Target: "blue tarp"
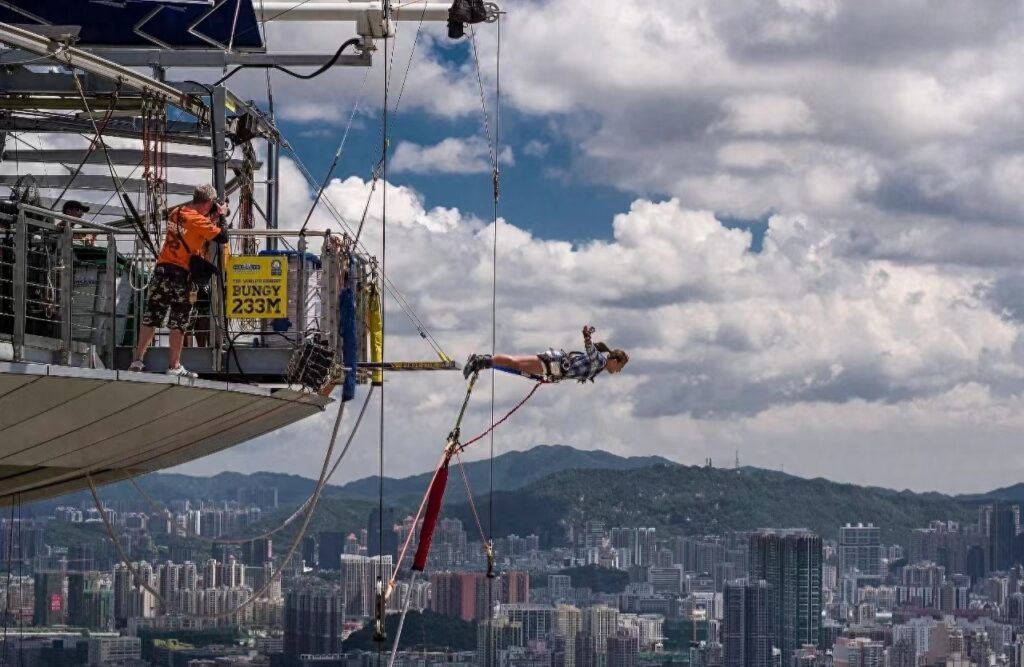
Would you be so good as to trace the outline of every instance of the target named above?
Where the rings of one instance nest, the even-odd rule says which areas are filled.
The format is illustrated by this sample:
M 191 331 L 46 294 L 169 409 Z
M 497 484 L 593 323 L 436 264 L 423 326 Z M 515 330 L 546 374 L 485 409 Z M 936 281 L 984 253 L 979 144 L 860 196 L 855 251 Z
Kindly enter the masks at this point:
M 356 303 L 354 290 L 350 287 L 346 287 L 340 293 L 340 332 L 342 339 L 343 365 L 351 370 L 346 372 L 342 388 L 342 402 L 351 400 L 355 397 L 356 387 L 356 375 L 355 370 L 358 360 L 358 350 L 356 334 Z

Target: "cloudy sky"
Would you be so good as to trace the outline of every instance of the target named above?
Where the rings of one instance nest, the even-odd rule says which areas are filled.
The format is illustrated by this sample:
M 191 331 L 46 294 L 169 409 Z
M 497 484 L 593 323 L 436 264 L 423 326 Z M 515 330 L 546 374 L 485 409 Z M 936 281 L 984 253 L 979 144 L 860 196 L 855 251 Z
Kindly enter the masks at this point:
M 546 387 L 495 438 L 497 453 L 557 442 L 625 454 L 659 454 L 683 463 L 750 464 L 802 475 L 920 490 L 978 491 L 1022 480 L 1024 274 L 1020 270 L 1024 194 L 1024 78 L 1020 74 L 1024 20 L 1020 3 L 891 0 L 885 3 L 832 0 L 632 0 L 507 0 L 501 30 L 500 161 L 503 185 L 498 230 L 497 342 L 501 351 L 531 353 L 550 346 L 577 348 L 582 324 L 597 326 L 598 337 L 632 354 L 626 373 L 589 384 Z M 387 220 L 387 270 L 429 329 L 454 358 L 490 349 L 492 253 L 491 156 L 470 44 L 446 40 L 442 27 L 401 23 L 393 51 Z M 379 150 L 385 57 L 381 51 L 372 70 L 336 70 L 310 83 L 273 74 L 275 108 L 296 153 L 319 181 L 353 118 L 339 168 L 325 194 L 347 220 L 359 220 L 369 193 L 368 178 Z M 433 465 L 465 391 L 460 374 L 390 375 L 385 392 L 385 472 L 403 476 Z M 326 414 L 181 469 L 188 472 L 277 470 L 315 476 L 334 413 Z M 279 23 L 268 28 L 270 50 L 332 52 L 353 31 L 348 25 Z M 337 481 L 369 475 L 377 469 L 377 399 Z M 387 310 L 388 357 L 429 359 L 431 353 L 392 300 Z M 300 226 L 313 196 L 293 160 L 283 162 L 282 224 Z M 495 134 L 497 30 L 489 24 L 476 32 L 491 138 Z M 487 425 L 491 378 L 485 377 L 463 430 L 474 433 Z M 499 415 L 530 390 L 527 381 L 501 376 L 496 387 Z M 381 189 L 370 202 L 365 242 L 381 253 Z M 231 82 L 245 98 L 266 99 L 263 74 L 243 73 Z M 339 230 L 339 223 L 321 206 L 310 224 Z
M 501 33 L 501 220 L 498 230 L 498 348 L 519 353 L 579 344 L 580 325 L 592 322 L 601 338 L 632 352 L 627 372 L 589 385 L 545 387 L 495 438 L 498 453 L 545 442 L 730 465 L 737 451 L 741 462 L 805 475 L 903 488 L 972 491 L 1021 481 L 1024 455 L 1018 446 L 1022 424 L 1024 277 L 1020 272 L 1024 166 L 1020 3 L 972 4 L 900 0 L 882 4 L 817 0 L 577 2 L 508 0 Z M 445 39 L 441 26 L 424 27 L 410 60 L 416 22 L 401 24 L 394 53 L 392 100 L 406 79 L 398 112 L 392 116 L 387 269 L 445 349 L 455 357 L 490 348 L 491 253 L 490 154 L 470 45 Z M 360 105 L 329 198 L 346 218 L 359 220 L 379 139 L 383 53 L 372 72 L 338 71 L 312 85 L 274 75 L 275 103 L 299 156 L 320 179 L 358 99 Z M 394 375 L 385 392 L 386 473 L 398 475 L 424 470 L 434 463 L 464 390 L 460 376 Z M 185 468 L 191 471 L 276 469 L 315 475 L 331 413 Z M 269 32 L 270 49 L 290 50 L 302 39 L 328 53 L 348 32 L 335 26 L 279 24 Z M 391 301 L 389 355 L 430 359 L 430 352 Z M 342 470 L 345 479 L 376 470 L 377 419 L 372 419 Z M 494 113 L 496 30 L 488 25 L 477 32 L 487 109 Z M 286 164 L 285 211 L 305 212 L 311 196 L 292 164 Z M 499 414 L 529 390 L 529 383 L 502 375 L 496 384 Z M 466 423 L 468 433 L 487 425 L 490 381 L 487 377 Z M 370 206 L 367 242 L 380 248 L 380 200 Z M 257 76 L 239 82 L 253 97 L 265 96 L 264 81 Z M 338 227 L 321 209 L 315 223 Z

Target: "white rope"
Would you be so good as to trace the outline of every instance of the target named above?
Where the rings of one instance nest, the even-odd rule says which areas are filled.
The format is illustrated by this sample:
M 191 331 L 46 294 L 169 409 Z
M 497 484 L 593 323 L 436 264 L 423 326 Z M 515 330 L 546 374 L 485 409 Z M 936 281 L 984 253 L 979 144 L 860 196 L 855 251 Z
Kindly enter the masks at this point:
M 407 613 L 409 609 L 415 583 L 419 571 L 414 570 L 411 578 L 397 629 L 395 638 L 387 667 L 394 667 L 395 662 L 404 625 Z
M 242 538 L 227 538 L 223 537 L 211 538 L 195 534 L 191 529 L 190 525 L 186 524 L 186 538 L 213 544 L 244 544 L 256 540 L 268 538 L 281 531 L 304 513 L 313 500 L 313 492 L 309 497 L 290 515 L 278 526 L 261 534 Z M 328 473 L 327 482 L 332 478 L 346 454 L 352 441 L 352 437 L 358 429 L 369 404 L 374 387 L 370 385 L 349 439 Z M 173 519 L 174 515 L 170 510 L 158 503 L 140 487 L 135 476 L 128 479 L 140 495 L 153 507 L 160 511 L 164 512 L 167 517 Z
M 212 614 L 183 614 L 183 616 L 213 620 L 230 617 L 243 610 L 265 595 L 270 588 L 282 575 L 289 565 L 306 531 L 327 480 L 331 458 L 344 412 L 345 402 L 340 403 L 322 469 L 310 503 L 310 509 L 292 543 L 282 564 L 261 588 L 234 609 Z M 155 596 L 162 605 L 167 609 L 167 601 L 146 582 L 140 580 L 137 572 L 133 569 L 123 548 L 116 536 L 100 500 L 91 474 L 87 472 L 86 476 L 93 498 L 109 537 L 114 544 L 123 563 L 129 570 L 138 583 Z M 358 428 L 358 422 L 353 430 L 341 456 L 347 451 Z

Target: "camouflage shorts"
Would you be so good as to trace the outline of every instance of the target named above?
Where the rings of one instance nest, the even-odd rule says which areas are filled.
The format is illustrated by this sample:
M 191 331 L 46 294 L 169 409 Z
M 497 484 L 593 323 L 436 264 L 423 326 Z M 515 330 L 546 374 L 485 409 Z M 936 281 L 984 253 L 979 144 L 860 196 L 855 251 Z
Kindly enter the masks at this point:
M 147 301 L 142 320 L 143 326 L 158 327 L 163 325 L 165 317 L 167 315 L 167 328 L 185 332 L 188 328 L 191 306 L 189 299 L 189 282 L 187 272 L 174 268 L 168 268 L 162 265 L 157 267 L 149 285 Z

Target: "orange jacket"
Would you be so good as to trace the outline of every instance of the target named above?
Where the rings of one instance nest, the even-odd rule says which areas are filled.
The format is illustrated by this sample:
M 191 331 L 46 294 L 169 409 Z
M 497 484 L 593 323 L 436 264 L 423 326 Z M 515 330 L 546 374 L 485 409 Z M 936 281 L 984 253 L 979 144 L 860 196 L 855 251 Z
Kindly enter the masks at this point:
M 199 254 L 203 252 L 206 243 L 222 234 L 221 228 L 214 225 L 209 218 L 186 206 L 182 206 L 173 210 L 169 217 L 164 241 L 156 264 L 168 264 L 189 270 L 189 254 Z M 186 243 L 182 244 L 181 235 Z

